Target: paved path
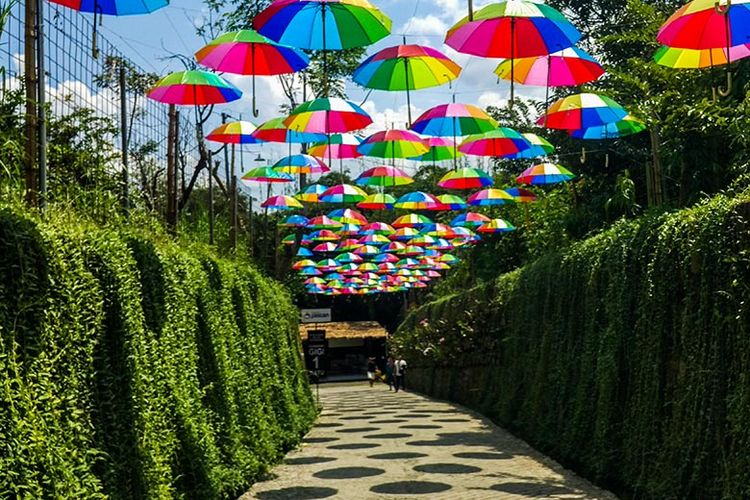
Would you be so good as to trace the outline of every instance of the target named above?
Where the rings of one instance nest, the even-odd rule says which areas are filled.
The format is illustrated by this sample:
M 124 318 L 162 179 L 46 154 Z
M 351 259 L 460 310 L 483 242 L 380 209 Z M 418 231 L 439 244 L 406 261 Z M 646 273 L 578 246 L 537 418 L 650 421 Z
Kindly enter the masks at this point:
M 366 383 L 321 385 L 320 395 L 323 411 L 317 424 L 304 440 L 300 449 L 290 453 L 283 464 L 274 469 L 267 481 L 256 484 L 242 499 L 277 500 L 281 499 L 298 500 L 325 498 L 350 500 L 415 498 L 464 500 L 473 499 L 540 499 L 544 498 L 615 499 L 613 495 L 599 489 L 547 458 L 477 414 L 460 407 L 407 392 L 393 393 L 381 385 L 369 388 Z

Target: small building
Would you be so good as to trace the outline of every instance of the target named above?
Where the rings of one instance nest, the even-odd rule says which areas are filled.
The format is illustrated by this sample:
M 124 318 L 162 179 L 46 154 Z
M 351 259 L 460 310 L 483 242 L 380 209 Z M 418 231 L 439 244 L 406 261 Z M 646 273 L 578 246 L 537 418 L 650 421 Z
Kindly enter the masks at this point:
M 354 380 L 366 378 L 367 358 L 374 357 L 383 370 L 387 354 L 386 347 L 388 333 L 380 324 L 374 321 L 360 321 L 356 322 L 340 322 L 319 324 L 315 325 L 307 324 L 300 325 L 300 334 L 302 341 L 308 370 L 315 370 L 314 354 L 322 352 L 326 353 L 318 358 L 318 369 L 322 371 L 321 380 Z M 324 330 L 325 344 L 319 341 Z M 316 350 L 316 346 L 325 345 L 323 351 Z M 312 331 L 313 343 L 308 340 Z

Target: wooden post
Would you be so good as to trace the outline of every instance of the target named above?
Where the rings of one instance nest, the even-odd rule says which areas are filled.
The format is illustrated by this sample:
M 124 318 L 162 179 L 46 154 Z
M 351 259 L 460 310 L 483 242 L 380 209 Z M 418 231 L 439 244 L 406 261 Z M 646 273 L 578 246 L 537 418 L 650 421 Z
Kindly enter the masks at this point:
M 25 173 L 25 195 L 26 203 L 30 206 L 37 206 L 38 202 L 37 167 L 38 143 L 38 106 L 37 57 L 37 32 L 36 28 L 39 0 L 26 0 L 25 5 L 24 36 L 24 79 L 26 98 L 25 135 L 26 137 L 24 165 Z
M 209 167 L 208 172 L 209 176 L 208 183 L 208 206 L 209 228 L 209 244 L 213 245 L 215 241 L 214 234 L 214 219 L 215 221 L 214 206 L 213 177 L 214 173 L 218 168 L 218 162 L 214 167 L 213 160 L 213 155 L 209 151 Z
M 232 144 L 231 151 L 231 161 L 230 178 L 228 179 L 228 183 L 230 206 L 230 224 L 229 245 L 232 250 L 236 249 L 238 228 L 238 212 L 236 162 L 236 148 L 234 144 Z
M 167 169 L 166 192 L 167 199 L 166 218 L 167 227 L 171 235 L 176 233 L 177 215 L 177 210 L 176 189 L 173 188 L 176 186 L 176 160 L 175 149 L 177 129 L 177 114 L 175 105 L 170 105 L 168 114 L 169 118 L 167 146 Z
M 120 104 L 120 123 L 121 145 L 122 171 L 122 204 L 125 214 L 129 209 L 129 169 L 128 146 L 128 131 L 127 108 L 126 68 L 121 62 L 119 70 Z
M 649 130 L 650 134 L 652 150 L 652 169 L 653 177 L 652 181 L 653 193 L 653 200 L 655 205 L 658 206 L 664 203 L 662 173 L 662 168 L 660 150 L 660 133 L 658 125 L 654 124 Z

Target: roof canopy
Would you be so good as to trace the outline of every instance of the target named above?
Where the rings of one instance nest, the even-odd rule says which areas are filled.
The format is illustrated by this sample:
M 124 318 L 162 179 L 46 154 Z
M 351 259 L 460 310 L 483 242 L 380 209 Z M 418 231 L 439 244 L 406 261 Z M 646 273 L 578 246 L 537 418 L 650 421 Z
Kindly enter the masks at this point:
M 358 322 L 344 322 L 328 323 L 319 325 L 317 329 L 325 330 L 326 332 L 326 339 L 348 339 L 371 338 L 387 338 L 387 331 L 378 322 L 372 321 L 362 321 Z M 300 335 L 303 340 L 307 340 L 307 331 L 316 329 L 311 325 L 303 325 L 299 326 Z

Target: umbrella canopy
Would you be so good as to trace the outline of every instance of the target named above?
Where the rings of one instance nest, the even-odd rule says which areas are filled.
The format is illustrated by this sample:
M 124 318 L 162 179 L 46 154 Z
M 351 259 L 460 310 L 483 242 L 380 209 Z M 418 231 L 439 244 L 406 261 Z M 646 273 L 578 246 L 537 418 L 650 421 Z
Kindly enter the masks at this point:
M 446 209 L 453 210 L 462 210 L 467 207 L 467 203 L 464 199 L 459 196 L 450 194 L 445 194 L 437 197 L 439 201 Z
M 52 2 L 81 12 L 90 13 L 97 15 L 104 15 L 123 16 L 147 14 L 167 6 L 170 0 L 51 0 Z
M 552 104 L 545 115 L 540 118 L 536 123 L 553 129 L 574 130 L 605 125 L 622 120 L 627 115 L 627 111 L 610 98 L 591 93 L 581 93 L 562 98 Z
M 376 210 L 393 210 L 396 199 L 392 195 L 381 193 L 377 193 L 368 196 L 366 199 L 358 203 L 357 207 L 361 209 Z
M 428 151 L 422 155 L 409 159 L 424 162 L 431 162 L 435 163 L 439 161 L 450 160 L 464 155 L 457 148 L 456 142 L 448 138 L 436 137 L 430 137 L 422 140 L 426 147 L 428 147 Z
M 562 166 L 550 163 L 543 163 L 531 167 L 523 172 L 516 180 L 521 184 L 538 185 L 552 184 L 569 181 L 574 178 L 574 174 Z
M 430 218 L 423 215 L 417 214 L 407 214 L 396 219 L 391 225 L 395 228 L 419 228 L 434 223 Z
M 438 183 L 438 186 L 445 189 L 453 189 L 466 190 L 482 188 L 493 184 L 493 180 L 488 174 L 481 170 L 476 168 L 462 168 L 448 172 Z
M 537 196 L 533 192 L 523 188 L 506 188 L 504 191 L 513 197 L 516 203 L 531 203 L 537 201 Z
M 273 196 L 265 200 L 260 207 L 267 208 L 283 210 L 290 210 L 294 209 L 303 208 L 301 204 L 294 198 L 290 196 Z
M 466 137 L 459 147 L 460 151 L 467 155 L 495 157 L 504 157 L 511 156 L 530 148 L 531 144 L 518 132 L 512 128 L 504 127 L 500 127 L 491 131 Z
M 324 229 L 340 229 L 343 224 L 337 221 L 335 221 L 324 215 L 311 218 L 307 225 L 308 228 L 317 230 Z
M 263 123 L 252 134 L 255 138 L 265 142 L 284 143 L 295 143 L 299 144 L 306 143 L 319 142 L 327 139 L 326 135 L 322 133 L 303 133 L 290 130 L 284 123 L 285 117 L 278 117 Z
M 281 227 L 304 227 L 308 224 L 309 220 L 307 217 L 300 215 L 291 215 L 278 224 Z
M 604 74 L 604 70 L 598 62 L 589 54 L 585 51 L 576 47 L 570 47 L 551 54 L 540 56 L 505 60 L 500 63 L 495 70 L 495 74 L 503 80 L 511 80 L 524 85 L 551 87 L 575 86 L 594 81 Z
M 570 136 L 579 139 L 613 139 L 638 133 L 646 130 L 646 125 L 642 122 L 628 115 L 619 121 L 600 126 L 569 131 Z
M 320 197 L 320 201 L 324 203 L 357 203 L 362 201 L 367 197 L 367 193 L 358 187 L 356 186 L 345 184 L 340 184 L 329 188 Z
M 253 25 L 259 33 L 279 43 L 309 50 L 340 50 L 368 46 L 387 36 L 390 32 L 392 24 L 391 20 L 366 0 L 276 0 L 253 19 Z
M 460 52 L 482 57 L 501 58 L 511 59 L 546 55 L 573 46 L 581 37 L 580 32 L 558 11 L 548 5 L 522 0 L 509 0 L 491 4 L 474 13 L 471 19 L 467 16 L 454 25 L 448 32 L 445 40 L 446 44 Z
M 369 224 L 362 228 L 362 234 L 366 235 L 373 234 L 378 234 L 387 236 L 394 233 L 395 229 L 391 226 L 385 223 L 381 222 L 374 222 Z
M 416 134 L 410 131 L 393 129 L 378 132 L 367 137 L 357 149 L 362 155 L 380 158 L 409 158 L 421 155 L 427 152 L 428 148 L 424 145 L 421 138 Z
M 364 225 L 368 224 L 367 218 L 359 212 L 355 210 L 346 208 L 348 209 L 338 209 L 331 212 L 327 215 L 332 219 L 341 222 L 345 224 L 353 224 Z
M 247 182 L 272 183 L 285 183 L 294 181 L 294 178 L 290 175 L 276 170 L 272 167 L 259 167 L 251 170 L 242 176 L 241 180 Z
M 252 135 L 256 128 L 252 123 L 245 121 L 236 121 L 223 124 L 215 129 L 206 136 L 206 140 L 227 144 L 255 144 L 263 142 Z
M 412 178 L 398 168 L 387 166 L 379 166 L 367 170 L 360 175 L 355 181 L 356 184 L 364 186 L 372 186 L 389 187 L 406 185 L 415 182 Z
M 280 159 L 273 167 L 276 171 L 292 174 L 319 174 L 326 173 L 330 171 L 329 167 L 321 160 L 313 156 L 304 154 L 297 154 Z
M 505 157 L 509 159 L 530 159 L 548 155 L 554 152 L 555 148 L 551 143 L 537 134 L 529 133 L 523 133 L 522 136 L 527 140 L 530 145 L 530 148 L 522 150 L 514 154 Z
M 481 226 L 477 230 L 478 232 L 486 234 L 493 234 L 510 232 L 516 229 L 513 225 L 506 221 L 498 218 L 499 219 L 494 219 Z
M 466 104 L 451 103 L 437 106 L 427 110 L 417 118 L 410 128 L 417 133 L 433 136 L 448 137 L 455 137 L 488 132 L 498 127 L 498 123 L 477 106 Z
M 362 156 L 356 149 L 362 143 L 363 138 L 353 134 L 333 134 L 328 141 L 316 143 L 310 146 L 308 150 L 308 154 L 320 158 L 343 159 L 353 159 Z
M 373 119 L 358 105 L 340 98 L 319 98 L 302 104 L 296 107 L 283 123 L 290 129 L 299 132 L 322 134 L 344 133 L 362 129 L 370 125 Z
M 147 94 L 149 98 L 162 103 L 180 105 L 208 105 L 232 102 L 241 98 L 242 92 L 218 75 L 210 72 L 198 70 L 192 70 L 172 73 L 158 80 L 154 86 Z
M 750 38 L 750 0 L 719 0 L 694 0 L 681 7 L 662 25 L 657 36 L 659 43 L 671 47 L 687 49 L 712 49 L 729 48 L 747 43 Z
M 671 68 L 687 69 L 708 68 L 724 65 L 750 56 L 750 45 L 744 44 L 730 47 L 728 51 L 726 48 L 700 49 L 686 49 L 663 46 L 658 49 L 653 57 L 656 63 Z
M 388 237 L 392 240 L 399 241 L 407 241 L 419 235 L 420 231 L 414 227 L 401 227 Z
M 440 202 L 433 195 L 418 191 L 405 194 L 398 199 L 394 206 L 395 208 L 405 210 L 437 210 L 442 208 Z
M 294 197 L 299 200 L 304 202 L 313 203 L 321 203 L 319 198 L 327 189 L 327 187 L 319 184 L 313 184 L 304 188 L 301 192 L 296 194 Z
M 451 226 L 468 227 L 478 227 L 490 221 L 490 218 L 482 214 L 473 212 L 468 212 L 455 217 L 451 222 Z
M 489 188 L 475 193 L 469 197 L 468 204 L 474 206 L 490 206 L 503 205 L 515 202 L 514 198 L 506 192 L 500 189 Z

